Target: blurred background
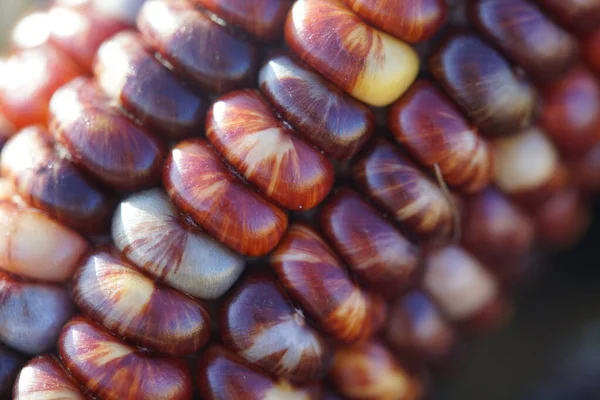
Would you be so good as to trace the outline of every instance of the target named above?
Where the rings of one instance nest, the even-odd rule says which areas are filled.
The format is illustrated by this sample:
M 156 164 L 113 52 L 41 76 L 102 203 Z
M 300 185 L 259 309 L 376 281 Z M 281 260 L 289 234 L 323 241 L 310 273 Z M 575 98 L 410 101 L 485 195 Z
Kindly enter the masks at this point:
M 521 288 L 517 297 L 516 311 L 512 322 L 500 331 L 484 337 L 473 339 L 473 344 L 461 365 L 450 372 L 434 393 L 433 398 L 443 400 L 591 400 L 600 399 L 600 269 L 597 264 L 600 259 L 600 219 L 596 218 L 589 233 L 581 243 L 567 252 L 547 255 L 544 261 L 541 275 Z M 8 34 L 17 17 L 44 1 L 0 0 L 0 48 L 6 48 Z M 596 215 L 600 215 L 600 202 L 595 207 Z

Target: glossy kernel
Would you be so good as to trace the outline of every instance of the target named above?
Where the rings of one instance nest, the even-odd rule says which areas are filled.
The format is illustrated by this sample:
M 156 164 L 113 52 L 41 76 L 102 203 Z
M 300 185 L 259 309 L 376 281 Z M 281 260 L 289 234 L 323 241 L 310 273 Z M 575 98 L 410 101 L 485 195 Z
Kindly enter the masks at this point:
M 206 133 L 208 139 L 220 154 L 239 172 L 249 181 L 255 184 L 265 195 L 286 208 L 296 210 L 307 210 L 319 204 L 328 194 L 333 184 L 334 178 L 334 168 L 323 155 L 299 137 L 280 120 L 276 116 L 267 103 L 257 91 L 245 90 L 230 93 L 217 100 L 212 106 L 207 116 Z
M 577 43 L 570 35 L 559 27 L 537 7 L 528 0 L 476 0 L 470 4 L 470 18 L 480 32 L 486 35 L 510 58 L 526 71 L 533 80 L 553 80 L 568 70 L 577 56 Z
M 88 249 L 88 243 L 83 237 L 63 225 L 56 222 L 37 210 L 21 206 L 5 201 L 0 203 L 0 232 L 3 232 L 0 241 L 0 268 L 12 273 L 32 279 L 54 282 L 63 282 L 70 278 L 79 260 Z
M 191 0 L 214 13 L 232 26 L 239 27 L 258 39 L 266 41 L 273 41 L 278 39 L 281 35 L 286 15 L 291 5 L 288 0 Z
M 36 48 L 21 50 L 6 60 L 0 60 L 0 108 L 5 117 L 18 128 L 34 124 L 45 124 L 48 120 L 48 104 L 53 94 L 59 87 L 81 74 L 80 68 L 53 45 L 45 45 Z
M 180 143 L 171 151 L 164 172 L 163 181 L 169 195 L 175 204 L 186 212 L 203 228 L 215 238 L 242 254 L 256 256 L 265 255 L 275 247 L 285 232 L 288 222 L 287 215 L 280 209 L 269 202 L 244 184 L 238 177 L 234 176 L 214 151 L 204 140 L 196 139 Z
M 219 310 L 221 338 L 226 345 L 249 362 L 268 371 L 273 374 L 297 382 L 311 382 L 320 380 L 328 367 L 330 352 L 328 346 L 319 333 L 309 326 L 301 311 L 295 308 L 287 296 L 271 276 L 264 274 L 254 274 L 247 278 L 225 299 Z
M 409 374 L 394 358 L 390 351 L 379 342 L 371 340 L 343 348 L 339 348 L 336 352 L 333 364 L 329 374 L 330 379 L 339 392 L 351 400 L 416 400 L 422 397 L 422 389 L 420 381 Z
M 14 380 L 18 374 L 21 367 L 24 361 L 16 353 L 1 345 L 0 346 L 0 397 L 8 394 L 12 388 Z M 16 398 L 13 400 L 20 400 Z
M 85 386 L 90 393 L 100 398 L 108 400 L 133 399 L 145 400 L 170 399 L 180 399 L 184 400 L 192 398 L 192 379 L 189 369 L 183 360 L 154 355 L 137 349 L 126 344 L 86 318 L 78 317 L 70 321 L 62 331 L 58 343 L 58 352 L 65 366 L 76 380 Z
M 398 151 L 393 144 L 378 138 L 363 156 L 354 164 L 353 177 L 365 193 L 388 212 L 399 222 L 408 227 L 411 231 L 424 238 L 447 239 L 452 231 L 452 205 L 438 186 L 431 180 L 410 161 Z
M 73 298 L 78 307 L 87 315 L 100 322 L 112 332 L 150 349 L 173 355 L 191 355 L 206 343 L 210 335 L 210 320 L 207 310 L 198 302 L 174 290 L 154 282 L 118 256 L 106 250 L 98 250 L 88 257 L 74 275 L 73 284 Z
M 42 210 L 58 221 L 76 230 L 90 234 L 99 234 L 108 230 L 108 222 L 113 210 L 113 202 L 109 192 L 92 182 L 79 171 L 71 161 L 61 156 L 55 148 L 53 139 L 47 131 L 39 126 L 26 128 L 12 137 L 2 150 L 0 157 L 0 169 L 3 176 L 9 177 L 14 182 L 16 190 L 25 201 L 34 207 Z
M 80 390 L 64 368 L 54 356 L 49 355 L 45 355 L 35 358 L 27 363 L 21 371 L 15 383 L 13 391 L 13 400 L 32 400 L 36 399 L 61 400 L 84 400 L 87 398 Z
M 321 213 L 321 227 L 329 241 L 363 282 L 367 283 L 370 287 L 388 297 L 394 298 L 409 287 L 417 283 L 417 276 L 420 269 L 420 253 L 418 247 L 409 242 L 400 232 L 373 207 L 368 204 L 355 192 L 344 188 L 328 200 Z
M 576 0 L 537 0 L 551 15 L 574 32 L 583 34 L 597 28 L 600 20 L 600 0 L 588 0 L 584 1 Z
M 67 289 L 61 286 L 23 281 L 12 277 L 0 270 L 0 341 L 25 354 L 34 355 L 49 351 L 54 348 L 58 336 L 61 329 L 75 311 Z
M 372 293 L 364 291 L 353 282 L 338 257 L 315 230 L 306 225 L 297 224 L 290 227 L 281 243 L 271 256 L 270 262 L 285 289 L 300 303 L 307 312 L 317 320 L 322 329 L 341 342 L 350 343 L 367 338 L 378 331 L 385 319 L 386 307 L 381 297 Z
M 123 200 L 115 213 L 112 224 L 112 236 L 115 244 L 127 258 L 147 273 L 174 288 L 196 297 L 215 300 L 225 293 L 237 279 L 244 269 L 244 259 L 192 226 L 180 215 L 180 211 L 170 202 L 166 193 L 159 189 L 151 189 L 133 195 Z
M 600 141 L 600 83 L 584 66 L 577 66 L 560 78 L 546 85 L 542 89 L 543 101 L 540 119 L 540 124 L 562 152 L 567 155 L 580 155 L 585 152 L 596 143 Z
M 467 193 L 477 192 L 487 186 L 492 177 L 492 161 L 491 150 L 485 140 L 480 137 L 476 129 L 472 127 L 450 100 L 430 82 L 422 80 L 414 84 L 391 108 L 388 115 L 388 125 L 397 141 L 405 148 L 422 164 L 433 170 L 435 165 L 439 166 L 444 179 L 449 185 L 454 186 Z
M 164 147 L 154 136 L 136 124 L 114 107 L 96 84 L 86 78 L 78 78 L 58 90 L 52 99 L 50 106 L 52 117 L 51 130 L 57 141 L 68 150 L 76 163 L 103 182 L 115 189 L 124 191 L 135 190 L 156 184 L 159 180 L 164 154 Z
M 386 324 L 385 337 L 390 346 L 402 355 L 409 356 L 413 359 L 432 363 L 444 361 L 452 352 L 458 338 L 450 323 L 444 318 L 440 311 L 428 296 L 420 291 L 413 291 L 395 300 L 390 307 L 390 315 Z
M 259 85 L 262 92 L 281 116 L 301 134 L 332 158 L 347 159 L 352 157 L 363 147 L 373 134 L 374 126 L 374 116 L 369 108 L 346 94 L 334 85 L 287 56 L 278 56 L 271 58 L 259 72 Z
M 244 360 L 220 346 L 214 346 L 203 353 L 198 362 L 198 379 L 200 391 L 203 399 L 208 400 L 266 400 L 270 399 L 277 400 L 314 400 L 321 399 L 319 387 L 315 385 L 307 388 L 298 388 L 293 386 L 286 381 L 282 380 L 277 381 L 255 367 L 251 366 Z
M 163 66 L 149 53 L 145 49 L 140 37 L 133 32 L 123 32 L 105 42 L 98 51 L 94 70 L 98 83 L 112 98 L 116 99 L 145 126 L 152 131 L 159 133 L 170 139 L 179 139 L 193 135 L 199 135 L 203 129 L 204 116 L 208 106 L 205 100 L 191 90 L 170 71 Z
M 392 35 L 411 43 L 421 42 L 431 38 L 442 26 L 446 19 L 447 6 L 444 0 L 344 0 L 349 7 L 360 16 L 369 22 Z
M 247 42 L 243 41 L 196 9 L 186 0 L 148 0 L 138 16 L 138 27 L 146 43 L 158 52 L 172 65 L 175 70 L 188 77 L 202 87 L 215 93 L 222 93 L 254 85 L 255 75 L 258 65 L 258 54 L 255 48 Z
M 572 177 L 576 183 L 584 192 L 591 193 L 595 193 L 600 191 L 600 142 L 594 145 L 582 155 L 576 156 L 568 160 L 569 164 L 568 164 Z
M 417 53 L 409 46 L 397 39 L 366 24 L 339 0 L 300 0 L 295 2 L 286 22 L 285 35 L 287 44 L 301 59 L 339 87 L 358 99 L 373 106 L 384 106 L 391 103 L 404 93 L 416 78 L 419 68 L 419 59 Z
M 457 33 L 447 38 L 431 57 L 429 61 L 431 73 L 465 112 L 468 117 L 481 129 L 482 133 L 489 136 L 512 135 L 531 124 L 536 102 L 536 93 L 528 82 L 516 75 L 506 60 L 474 34 L 466 33 Z

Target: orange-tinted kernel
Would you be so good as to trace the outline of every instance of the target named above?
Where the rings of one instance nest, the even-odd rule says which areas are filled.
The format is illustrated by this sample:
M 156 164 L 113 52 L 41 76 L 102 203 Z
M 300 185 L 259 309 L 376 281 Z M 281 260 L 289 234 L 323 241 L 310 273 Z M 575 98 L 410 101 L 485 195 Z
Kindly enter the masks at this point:
M 501 48 L 508 57 L 512 59 L 529 74 L 530 78 L 534 80 L 552 80 L 566 72 L 577 56 L 577 43 L 569 34 L 556 25 L 542 11 L 529 1 L 525 0 L 475 0 L 470 5 L 470 16 L 477 29 L 492 40 L 494 44 Z
M 88 249 L 88 244 L 84 238 L 75 232 L 51 219 L 42 212 L 3 200 L 0 204 L 0 232 L 4 233 L 0 238 L 0 268 L 15 274 L 32 279 L 53 282 L 64 282 L 70 278 L 79 260 Z
M 421 237 L 447 240 L 452 231 L 453 217 L 452 204 L 437 185 L 404 156 L 399 151 L 394 145 L 382 139 L 377 139 L 363 156 L 354 164 L 353 177 L 366 194 L 388 212 L 399 222 Z
M 260 40 L 269 41 L 277 40 L 281 35 L 284 21 L 291 4 L 290 0 L 191 0 L 195 3 L 211 11 L 231 25 L 242 29 Z
M 252 86 L 255 82 L 255 74 L 258 62 L 258 55 L 256 49 L 248 43 L 236 37 L 228 30 L 213 21 L 206 15 L 197 10 L 186 0 L 148 0 L 142 9 L 138 18 L 138 27 L 146 43 L 171 64 L 176 71 L 189 78 L 202 87 L 216 93 L 224 93 L 231 90 Z
M 559 79 L 545 85 L 542 89 L 543 100 L 540 124 L 562 152 L 568 155 L 579 155 L 589 150 L 591 146 L 600 141 L 600 84 L 592 74 L 584 66 L 576 66 Z
M 415 51 L 409 46 L 397 39 L 368 25 L 357 16 L 340 0 L 298 0 L 294 4 L 286 22 L 285 36 L 287 44 L 298 56 L 325 77 L 356 98 L 373 106 L 386 106 L 402 95 L 415 79 L 419 68 L 419 59 Z
M 85 400 L 86 396 L 81 392 L 77 385 L 57 359 L 53 356 L 49 355 L 45 355 L 33 359 L 22 369 L 15 383 L 12 400 L 45 399 L 78 400 Z
M 105 232 L 108 228 L 108 223 L 113 210 L 113 201 L 108 193 L 84 176 L 71 161 L 59 155 L 54 146 L 53 139 L 47 131 L 39 126 L 27 128 L 16 134 L 6 145 L 2 150 L 0 162 L 1 175 L 11 178 L 20 196 L 29 204 L 44 211 L 61 223 L 85 233 L 96 234 Z
M 263 273 L 252 275 L 244 280 L 225 300 L 220 309 L 220 329 L 223 342 L 230 348 L 249 362 L 266 370 L 275 375 L 297 382 L 310 382 L 320 380 L 328 367 L 330 350 L 320 334 L 308 325 L 301 311 L 295 308 L 287 296 L 271 276 Z
M 0 109 L 6 118 L 18 128 L 39 123 L 45 124 L 48 119 L 48 106 L 50 99 L 57 88 L 81 74 L 79 67 L 60 51 L 52 45 L 47 44 L 39 47 L 19 51 L 6 60 L 0 60 Z
M 288 56 L 277 56 L 270 59 L 262 68 L 259 75 L 259 85 L 262 92 L 279 114 L 305 137 L 328 155 L 338 159 L 347 159 L 352 157 L 363 147 L 373 134 L 374 118 L 372 111 L 365 105 L 348 96 L 334 85 Z
M 444 179 L 448 184 L 468 193 L 476 192 L 488 185 L 492 175 L 492 160 L 491 151 L 486 141 L 480 137 L 476 129 L 470 125 L 450 100 L 430 82 L 422 80 L 414 84 L 392 107 L 388 116 L 388 124 L 397 141 L 405 148 L 422 164 L 433 170 L 435 165 L 439 166 Z
M 418 400 L 423 394 L 423 389 L 420 381 L 415 377 L 410 375 L 402 365 L 401 366 L 388 349 L 378 341 L 370 340 L 337 350 L 332 367 L 329 374 L 329 378 L 338 391 L 351 400 L 372 400 L 376 399 L 387 400 Z
M 401 39 L 411 43 L 421 42 L 431 38 L 441 27 L 445 21 L 447 12 L 447 6 L 445 0 L 344 0 L 351 8 L 356 13 L 377 27 Z
M 367 338 L 378 331 L 385 319 L 386 307 L 381 298 L 376 294 L 364 291 L 353 282 L 338 257 L 315 230 L 306 225 L 297 224 L 291 226 L 281 243 L 272 255 L 270 261 L 272 266 L 286 290 L 300 303 L 307 312 L 317 320 L 322 329 L 341 342 L 350 343 Z
M 0 341 L 17 350 L 26 354 L 34 355 L 49 351 L 54 348 L 57 338 L 62 327 L 75 311 L 67 289 L 61 286 L 23 281 L 12 277 L 0 270 Z
M 188 367 L 183 360 L 159 356 L 139 350 L 125 343 L 87 318 L 77 317 L 70 321 L 61 332 L 58 343 L 58 351 L 62 361 L 73 377 L 87 388 L 90 393 L 104 399 L 138 399 L 142 400 L 169 399 L 188 400 L 192 398 L 192 378 Z
M 394 298 L 409 287 L 416 284 L 420 263 L 420 256 L 418 247 L 409 242 L 390 221 L 386 220 L 376 209 L 367 203 L 354 191 L 346 189 L 340 191 L 326 202 L 321 214 L 321 227 L 331 243 L 348 264 L 353 272 L 357 274 L 368 286 L 390 298 Z
M 314 400 L 321 399 L 321 391 L 317 385 L 306 388 L 297 388 L 283 380 L 277 381 L 272 378 L 234 354 L 220 346 L 214 346 L 204 352 L 199 361 L 197 377 L 202 398 L 206 400 L 219 400 L 223 399 L 232 400 Z
M 124 32 L 105 42 L 98 52 L 94 69 L 98 83 L 112 98 L 116 99 L 146 127 L 171 139 L 179 139 L 193 135 L 198 136 L 202 131 L 207 105 L 205 100 L 188 88 L 170 71 L 163 66 L 149 53 L 144 49 L 144 45 L 139 36 L 131 32 Z
M 85 314 L 100 322 L 112 332 L 146 348 L 173 355 L 186 355 L 194 353 L 206 343 L 210 334 L 210 319 L 207 311 L 202 304 L 174 290 L 154 282 L 118 256 L 106 250 L 98 250 L 88 257 L 74 275 L 73 284 L 73 300 Z
M 92 81 L 85 78 L 78 78 L 58 90 L 52 99 L 50 106 L 52 117 L 51 130 L 57 141 L 68 150 L 75 162 L 104 183 L 115 189 L 124 191 L 137 190 L 158 183 L 164 156 L 164 147 L 154 136 L 132 121 L 118 110 Z
M 430 68 L 433 75 L 461 107 L 469 118 L 480 128 L 483 134 L 491 136 L 512 135 L 529 126 L 533 117 L 537 95 L 529 83 L 515 74 L 506 60 L 474 34 L 466 33 L 456 33 L 445 40 L 430 59 Z
M 286 230 L 288 219 L 285 213 L 248 187 L 236 176 L 232 173 L 214 151 L 204 140 L 196 139 L 180 143 L 171 151 L 164 170 L 163 181 L 169 195 L 176 205 L 185 211 L 202 227 L 210 234 L 233 249 L 243 254 L 257 256 L 267 254 L 276 246 Z
M 265 195 L 288 209 L 307 210 L 319 204 L 328 194 L 333 184 L 334 178 L 334 168 L 323 155 L 299 137 L 280 120 L 276 116 L 267 103 L 257 91 L 245 90 L 230 93 L 217 100 L 210 109 L 207 117 L 206 134 L 208 139 L 220 154 L 239 172 L 249 181 L 255 184 Z

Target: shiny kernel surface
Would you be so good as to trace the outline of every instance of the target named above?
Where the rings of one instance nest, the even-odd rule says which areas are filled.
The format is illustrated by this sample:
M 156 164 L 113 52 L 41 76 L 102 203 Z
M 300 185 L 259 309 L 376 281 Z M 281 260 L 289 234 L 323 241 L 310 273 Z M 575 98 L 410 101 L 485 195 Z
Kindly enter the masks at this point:
M 362 282 L 380 293 L 391 298 L 396 297 L 400 292 L 417 283 L 416 276 L 419 270 L 420 260 L 420 252 L 417 246 L 408 241 L 399 230 L 395 228 L 392 222 L 384 218 L 379 211 L 370 205 L 355 192 L 345 188 L 337 193 L 327 201 L 322 210 L 320 220 L 320 225 L 329 241 L 335 249 L 348 264 L 351 270 L 359 276 Z
M 84 313 L 101 323 L 111 331 L 145 347 L 164 353 L 175 355 L 189 355 L 201 348 L 208 340 L 210 333 L 210 320 L 208 312 L 202 304 L 174 290 L 154 282 L 113 252 L 98 249 L 82 262 L 73 279 L 73 300 Z
M 286 15 L 291 4 L 289 0 L 254 0 L 250 1 L 244 0 L 191 0 L 195 3 L 211 11 L 231 25 L 241 28 L 253 36 L 261 40 L 268 41 L 272 41 L 276 40 L 280 37 Z
M 277 56 L 272 58 L 264 65 L 259 74 L 259 82 L 260 90 L 280 115 L 308 140 L 331 157 L 338 159 L 348 159 L 355 155 L 367 142 L 373 134 L 374 126 L 374 116 L 369 108 L 346 94 L 334 85 L 288 56 Z
M 360 16 L 369 22 L 392 35 L 410 43 L 420 42 L 431 38 L 441 27 L 445 20 L 447 13 L 447 6 L 445 0 L 343 0 L 349 7 Z
M 221 337 L 225 345 L 250 363 L 260 367 L 273 374 L 297 382 L 305 383 L 317 381 L 323 377 L 329 362 L 330 352 L 328 345 L 319 333 L 309 325 L 301 311 L 293 306 L 290 300 L 274 278 L 268 275 L 259 273 L 250 276 L 228 295 L 219 309 Z
M 202 138 L 180 142 L 171 152 L 166 163 L 163 179 L 168 194 L 175 204 L 190 215 L 197 223 L 216 239 L 242 254 L 254 256 L 265 255 L 275 247 L 285 232 L 288 223 L 287 214 L 251 189 L 232 173 L 209 145 Z
M 207 116 L 206 133 L 208 139 L 215 148 L 228 162 L 250 182 L 256 185 L 266 197 L 289 209 L 298 210 L 307 210 L 317 205 L 327 196 L 334 182 L 334 168 L 323 155 L 302 139 L 293 131 L 284 125 L 283 121 L 279 120 L 263 97 L 257 91 L 245 90 L 230 93 L 218 99 L 212 106 Z
M 474 34 L 466 33 L 458 33 L 447 38 L 429 59 L 430 72 L 459 105 L 470 119 L 481 129 L 482 134 L 492 136 L 513 135 L 530 125 L 534 116 L 536 100 L 536 94 L 530 83 L 515 74 L 510 65 L 502 56 Z
M 488 185 L 491 179 L 493 162 L 490 148 L 485 140 L 481 138 L 476 128 L 470 125 L 462 114 L 446 96 L 429 81 L 420 80 L 411 87 L 406 94 L 393 105 L 388 114 L 388 124 L 397 142 L 405 148 L 423 165 L 433 170 L 435 165 L 439 166 L 444 179 L 449 184 L 466 193 L 476 192 Z
M 470 4 L 470 12 L 471 20 L 479 31 L 491 39 L 493 43 L 502 49 L 504 53 L 528 73 L 531 80 L 544 81 L 555 79 L 568 70 L 575 60 L 577 53 L 577 41 L 568 33 L 559 27 L 532 2 L 525 0 L 477 0 Z
M 159 189 L 151 189 L 133 195 L 123 200 L 118 207 L 112 222 L 112 237 L 118 249 L 139 268 L 168 285 L 193 296 L 206 299 L 215 299 L 223 295 L 243 272 L 245 264 L 243 258 L 188 223 L 181 215 L 179 210 L 170 201 L 166 193 Z
M 320 388 L 316 385 L 304 388 L 295 387 L 285 380 L 275 380 L 231 352 L 218 345 L 210 348 L 199 358 L 197 375 L 202 399 L 211 400 L 225 399 L 232 400 L 315 400 L 322 398 Z
M 105 189 L 100 187 L 85 176 L 70 160 L 60 155 L 49 132 L 39 126 L 25 128 L 11 138 L 0 154 L 0 171 L 13 182 L 18 193 L 26 202 L 34 207 L 44 211 L 57 221 L 83 233 L 98 234 L 105 232 L 108 227 L 108 220 L 113 210 L 112 196 Z
M 85 400 L 86 398 L 61 364 L 54 356 L 49 355 L 46 355 L 35 358 L 27 363 L 21 371 L 14 385 L 13 394 L 13 400 L 33 400 L 38 399 L 59 400 Z
M 0 341 L 14 349 L 29 355 L 35 355 L 52 350 L 55 346 L 61 328 L 65 324 L 75 311 L 67 289 L 57 285 L 29 282 L 18 279 L 0 271 Z
M 199 135 L 203 129 L 204 118 L 208 105 L 206 101 L 163 66 L 144 47 L 144 43 L 138 35 L 131 32 L 126 32 L 117 35 L 104 43 L 98 51 L 94 70 L 98 83 L 107 94 L 117 100 L 145 126 L 152 131 L 170 139 L 179 139 L 193 135 Z
M 188 367 L 183 360 L 166 357 L 143 352 L 126 344 L 87 318 L 77 317 L 72 320 L 63 328 L 58 343 L 58 351 L 63 363 L 77 381 L 83 385 L 93 394 L 103 399 L 110 400 L 133 398 L 143 400 L 192 399 L 192 378 Z
M 256 71 L 258 67 L 258 53 L 254 46 L 233 34 L 229 29 L 224 28 L 210 19 L 208 15 L 199 11 L 187 0 L 150 0 L 145 3 L 138 18 L 138 27 L 146 43 L 155 50 L 181 74 L 188 77 L 201 87 L 218 94 L 254 85 Z M 254 1 L 246 3 L 257 3 Z
M 123 191 L 138 190 L 158 183 L 164 155 L 163 145 L 150 133 L 132 121 L 111 104 L 109 99 L 94 82 L 86 78 L 78 78 L 63 87 L 55 93 L 50 104 L 52 117 L 51 130 L 56 140 L 69 151 L 76 163 L 98 179 L 112 188 Z
M 287 44 L 301 59 L 325 77 L 356 98 L 372 106 L 384 106 L 390 104 L 405 92 L 415 79 L 419 69 L 419 59 L 415 51 L 405 43 L 368 25 L 358 17 L 340 0 L 300 0 L 295 2 L 286 22 L 285 35 Z
M 396 220 L 405 225 L 415 234 L 425 238 L 447 239 L 452 231 L 452 205 L 434 181 L 430 179 L 405 156 L 400 153 L 396 146 L 383 139 L 377 139 L 353 166 L 353 177 L 359 186 L 372 199 L 381 206 Z
M 299 302 L 308 313 L 316 319 L 322 329 L 336 339 L 344 343 L 351 343 L 368 337 L 379 329 L 383 319 L 381 299 L 364 291 L 353 282 L 338 257 L 325 241 L 313 228 L 303 224 L 296 224 L 291 226 L 281 243 L 271 256 L 270 261 L 272 266 L 286 290 Z

